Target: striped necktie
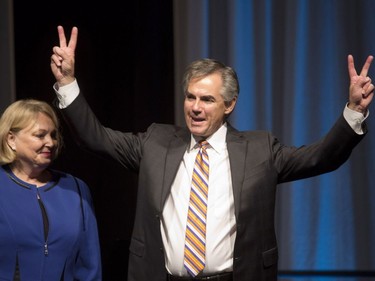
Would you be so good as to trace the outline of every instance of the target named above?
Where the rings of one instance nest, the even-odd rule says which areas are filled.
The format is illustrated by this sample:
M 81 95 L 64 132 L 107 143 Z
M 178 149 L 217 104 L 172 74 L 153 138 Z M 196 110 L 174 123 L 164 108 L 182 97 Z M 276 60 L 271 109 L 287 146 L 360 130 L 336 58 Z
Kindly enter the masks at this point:
M 205 254 L 206 232 L 206 220 L 207 206 L 208 190 L 209 168 L 209 162 L 208 155 L 206 150 L 209 145 L 207 141 L 204 140 L 199 142 L 199 151 L 196 157 L 193 173 L 187 221 L 185 242 L 184 259 L 184 265 L 190 275 L 195 276 L 201 272 L 205 266 Z

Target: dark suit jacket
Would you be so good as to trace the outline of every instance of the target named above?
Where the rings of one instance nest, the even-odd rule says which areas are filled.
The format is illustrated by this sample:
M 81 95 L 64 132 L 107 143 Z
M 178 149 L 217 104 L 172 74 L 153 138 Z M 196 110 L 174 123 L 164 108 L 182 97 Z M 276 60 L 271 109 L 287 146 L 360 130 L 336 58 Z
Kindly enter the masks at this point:
M 314 144 L 298 147 L 284 146 L 268 132 L 260 131 L 240 132 L 229 126 L 226 138 L 232 176 L 237 231 L 233 260 L 234 280 L 268 281 L 277 279 L 277 271 L 278 251 L 274 225 L 275 198 L 277 184 L 309 177 L 335 170 L 347 160 L 352 150 L 363 137 L 355 133 L 341 115 L 338 120 L 326 136 Z M 160 228 L 162 210 L 178 168 L 190 140 L 190 134 L 187 128 L 182 128 L 170 125 L 152 124 L 146 132 L 136 134 L 119 132 L 102 126 L 91 111 L 81 93 L 70 106 L 62 111 L 80 145 L 89 150 L 118 162 L 126 168 L 135 170 L 139 175 L 136 215 L 130 248 L 128 281 L 166 281 L 166 272 L 163 247 Z

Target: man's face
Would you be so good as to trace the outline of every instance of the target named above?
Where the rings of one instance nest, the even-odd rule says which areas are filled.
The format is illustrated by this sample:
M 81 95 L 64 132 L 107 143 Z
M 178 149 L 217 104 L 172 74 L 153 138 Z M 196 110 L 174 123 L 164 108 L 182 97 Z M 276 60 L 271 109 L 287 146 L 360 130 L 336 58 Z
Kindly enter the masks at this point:
M 222 79 L 220 74 L 215 73 L 200 79 L 194 79 L 189 83 L 184 103 L 184 111 L 186 124 L 192 134 L 195 136 L 207 138 L 217 131 L 223 123 L 225 119 L 225 115 L 229 114 L 234 108 L 237 99 L 232 100 L 229 106 L 226 106 L 223 98 L 220 93 L 222 86 Z

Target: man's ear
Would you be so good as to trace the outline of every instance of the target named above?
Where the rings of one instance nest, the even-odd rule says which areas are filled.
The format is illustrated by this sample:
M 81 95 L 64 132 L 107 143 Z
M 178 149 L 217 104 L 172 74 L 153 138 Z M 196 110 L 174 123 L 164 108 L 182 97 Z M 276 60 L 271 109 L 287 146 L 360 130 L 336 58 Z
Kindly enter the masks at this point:
M 237 100 L 237 97 L 234 97 L 230 102 L 226 103 L 225 107 L 226 106 L 225 114 L 228 115 L 234 110 Z

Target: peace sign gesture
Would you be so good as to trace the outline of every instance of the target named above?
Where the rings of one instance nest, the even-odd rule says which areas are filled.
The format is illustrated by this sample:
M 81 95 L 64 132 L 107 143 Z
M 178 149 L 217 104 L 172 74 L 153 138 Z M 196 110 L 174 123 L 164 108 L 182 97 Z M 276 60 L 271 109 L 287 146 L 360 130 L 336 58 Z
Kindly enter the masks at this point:
M 60 46 L 53 47 L 53 53 L 51 56 L 51 69 L 56 79 L 58 85 L 61 86 L 67 85 L 75 80 L 74 73 L 75 54 L 75 50 L 77 42 L 78 34 L 78 27 L 73 27 L 71 32 L 71 36 L 68 44 L 66 38 L 62 25 L 57 27 L 58 31 L 59 39 Z
M 374 56 L 368 56 L 365 63 L 362 68 L 360 73 L 358 76 L 354 63 L 354 59 L 352 55 L 348 55 L 348 68 L 350 80 L 349 95 L 349 102 L 348 107 L 353 110 L 363 113 L 365 115 L 372 100 L 374 95 L 374 86 L 371 82 L 371 79 L 367 75 Z

